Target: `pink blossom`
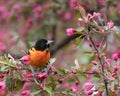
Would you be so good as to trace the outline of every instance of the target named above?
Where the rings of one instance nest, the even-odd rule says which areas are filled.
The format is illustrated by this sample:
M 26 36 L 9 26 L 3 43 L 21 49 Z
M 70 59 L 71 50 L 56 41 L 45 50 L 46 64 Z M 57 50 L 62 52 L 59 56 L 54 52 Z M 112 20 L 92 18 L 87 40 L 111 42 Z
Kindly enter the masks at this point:
M 117 75 L 116 71 L 115 73 L 114 71 L 112 74 L 112 77 L 116 77 Z
M 42 7 L 40 6 L 35 6 L 35 8 L 34 6 L 32 10 L 34 14 L 34 15 L 36 18 L 40 18 L 41 16 L 41 14 L 40 14 L 42 10 Z
M 22 6 L 19 4 L 14 4 L 13 7 L 13 9 L 17 11 L 21 11 L 22 10 Z
M 84 86 L 87 92 L 88 91 L 92 89 L 94 85 L 92 83 L 88 82 L 84 84 Z
M 101 5 L 103 5 L 104 1 L 105 0 L 98 0 L 98 4 Z
M 40 72 L 37 76 L 36 74 L 36 78 L 39 79 L 44 79 L 48 77 L 48 75 L 44 72 Z
M 118 71 L 119 70 L 119 66 L 115 65 L 113 68 L 114 71 Z
M 91 20 L 93 17 L 89 12 L 87 15 L 87 20 Z
M 11 16 L 9 12 L 8 13 L 8 9 L 4 6 L 0 6 L 0 18 L 5 19 L 7 19 Z
M 109 58 L 107 58 L 104 60 L 108 63 L 111 63 L 113 61 Z
M 9 38 L 9 33 L 8 32 L 9 28 L 5 26 L 0 30 L 0 37 L 1 35 L 0 40 L 3 41 L 7 38 Z
M 120 52 L 116 53 L 118 54 L 118 58 L 120 58 Z
M 6 48 L 7 48 L 5 44 L 2 42 L 0 42 L 0 51 L 5 52 Z
M 107 66 L 107 63 L 104 63 L 104 68 L 107 68 L 108 64 Z
M 27 96 L 29 94 L 27 90 L 25 90 L 21 92 L 21 95 L 23 96 Z
M 88 95 L 92 95 L 93 94 L 93 90 L 88 90 L 87 93 Z
M 30 61 L 29 55 L 26 55 L 24 56 L 20 59 L 24 64 L 29 64 L 29 59 Z
M 25 26 L 27 27 L 25 28 L 31 28 L 33 24 L 33 18 L 28 18 L 28 19 Z
M 61 79 L 56 80 L 60 83 L 58 84 L 62 84 L 63 82 L 63 80 Z
M 6 86 L 5 82 L 0 82 L 0 95 L 3 96 L 5 95 L 6 87 Z
M 102 92 L 98 92 L 97 96 L 102 96 Z
M 25 82 L 25 85 L 24 83 L 22 90 L 21 88 L 21 92 L 26 93 L 28 92 L 25 90 L 31 90 L 33 86 L 33 83 L 31 82 Z
M 77 74 L 77 70 L 72 70 L 73 75 L 74 74 Z
M 117 7 L 120 12 L 120 3 L 119 4 L 118 2 Z
M 25 28 L 21 28 L 19 31 L 19 33 L 21 36 L 25 36 L 27 33 L 26 29 Z
M 10 41 L 9 44 L 9 46 L 13 46 L 17 43 L 14 41 Z
M 93 48 L 91 47 L 93 46 L 92 43 L 89 43 L 89 47 Z
M 70 0 L 69 2 L 69 6 L 72 11 L 77 5 L 77 0 Z
M 94 18 L 97 19 L 101 17 L 101 13 L 97 12 L 94 12 L 93 15 Z
M 4 74 L 0 74 L 0 79 L 4 78 Z
M 67 28 L 66 33 L 67 31 L 67 36 L 72 36 L 76 31 L 77 33 L 77 30 L 73 28 Z
M 112 59 L 116 61 L 118 60 L 118 54 L 114 53 L 116 54 L 112 54 Z
M 98 74 L 99 73 L 98 70 L 93 70 L 93 72 L 94 74 Z
M 97 65 L 98 62 L 96 61 L 92 61 L 92 63 L 93 65 Z
M 40 85 L 40 89 L 43 90 L 44 90 L 44 84 L 42 82 Z
M 114 27 L 114 23 L 111 21 L 110 20 L 107 24 L 107 25 L 109 28 L 113 28 Z
M 87 74 L 87 79 L 91 79 L 92 77 L 92 75 L 91 74 Z
M 70 90 L 75 93 L 76 91 L 77 93 L 77 91 L 76 87 L 72 86 L 71 88 L 70 86 Z
M 75 85 L 78 86 L 79 84 L 79 82 L 77 81 L 75 81 Z
M 71 20 L 72 18 L 72 16 L 71 12 L 67 12 L 63 13 L 63 18 L 66 20 Z
M 78 22 L 78 26 L 83 27 L 85 26 L 85 21 L 81 18 L 79 18 L 77 22 Z
M 35 13 L 41 12 L 42 11 L 42 7 L 40 6 L 37 6 L 33 7 L 32 11 Z

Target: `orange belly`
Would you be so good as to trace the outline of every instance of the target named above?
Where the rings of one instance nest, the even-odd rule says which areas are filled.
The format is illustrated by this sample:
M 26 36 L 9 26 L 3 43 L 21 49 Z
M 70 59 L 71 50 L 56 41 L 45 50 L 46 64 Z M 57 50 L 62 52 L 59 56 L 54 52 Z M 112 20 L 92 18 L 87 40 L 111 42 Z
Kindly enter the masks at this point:
M 42 51 L 35 51 L 29 54 L 30 58 L 30 65 L 33 66 L 37 66 L 41 67 L 48 63 L 48 62 L 50 58 L 50 52 Z

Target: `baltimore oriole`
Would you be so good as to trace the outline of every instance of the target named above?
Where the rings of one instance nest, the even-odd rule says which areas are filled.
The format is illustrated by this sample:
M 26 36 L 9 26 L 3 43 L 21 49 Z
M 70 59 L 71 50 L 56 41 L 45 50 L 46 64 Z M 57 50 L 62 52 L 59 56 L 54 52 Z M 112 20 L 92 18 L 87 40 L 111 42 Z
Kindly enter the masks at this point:
M 29 64 L 32 66 L 37 66 L 42 67 L 48 63 L 50 58 L 50 53 L 49 49 L 50 45 L 53 41 L 44 39 L 39 39 L 41 40 L 38 40 L 35 44 L 28 52 L 29 60 Z
M 38 40 L 32 48 L 28 51 L 27 55 L 24 56 L 20 59 L 24 62 L 22 63 L 29 64 L 34 67 L 42 67 L 46 65 L 49 61 L 50 57 L 50 53 L 49 49 L 50 45 L 53 41 L 44 39 L 39 39 L 41 40 Z

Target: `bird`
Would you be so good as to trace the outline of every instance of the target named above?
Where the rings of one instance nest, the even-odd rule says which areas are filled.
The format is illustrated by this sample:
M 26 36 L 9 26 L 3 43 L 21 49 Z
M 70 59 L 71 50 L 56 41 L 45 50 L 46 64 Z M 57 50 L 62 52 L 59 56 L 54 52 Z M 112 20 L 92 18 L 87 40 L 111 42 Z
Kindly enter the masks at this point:
M 34 67 L 34 66 L 37 67 L 42 67 L 46 65 L 49 61 L 50 57 L 50 44 L 54 41 L 45 39 L 39 39 L 35 44 L 28 52 L 29 60 L 29 64 Z
M 27 54 L 20 59 L 22 62 L 23 60 L 23 63 L 29 64 L 33 77 L 34 81 L 35 81 L 35 83 L 39 85 L 39 83 L 34 76 L 35 76 L 36 73 L 33 68 L 35 67 L 35 69 L 40 69 L 40 71 L 46 71 L 44 72 L 48 73 L 48 70 L 43 70 L 46 68 L 43 68 L 47 66 L 45 65 L 48 65 L 50 58 L 50 44 L 54 41 L 50 40 L 44 39 L 39 39 L 35 44 L 35 45 L 28 50 Z
M 21 61 L 25 64 L 29 64 L 31 69 L 32 73 L 35 73 L 33 69 L 34 68 L 45 69 L 42 67 L 46 67 L 46 65 L 48 65 L 50 58 L 50 44 L 54 41 L 45 39 L 39 39 L 35 44 L 35 45 L 31 47 L 28 51 L 29 52 L 25 52 L 23 49 L 23 51 L 26 55 L 21 58 L 20 61 Z

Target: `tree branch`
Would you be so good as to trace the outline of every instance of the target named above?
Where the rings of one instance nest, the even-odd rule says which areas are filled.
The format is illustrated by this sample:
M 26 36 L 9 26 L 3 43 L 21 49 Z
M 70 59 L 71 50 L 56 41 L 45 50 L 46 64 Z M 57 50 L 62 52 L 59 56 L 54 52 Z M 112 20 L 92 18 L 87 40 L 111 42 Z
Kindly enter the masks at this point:
M 55 53 L 66 45 L 73 40 L 78 37 L 82 35 L 80 34 L 74 34 L 74 35 L 69 37 L 65 37 L 60 43 L 56 44 L 53 46 L 51 46 L 51 55 L 53 56 Z M 83 35 L 82 39 L 84 37 Z

